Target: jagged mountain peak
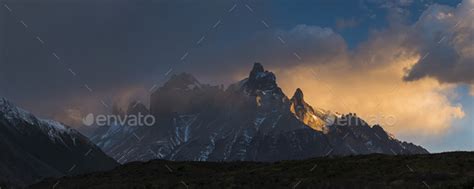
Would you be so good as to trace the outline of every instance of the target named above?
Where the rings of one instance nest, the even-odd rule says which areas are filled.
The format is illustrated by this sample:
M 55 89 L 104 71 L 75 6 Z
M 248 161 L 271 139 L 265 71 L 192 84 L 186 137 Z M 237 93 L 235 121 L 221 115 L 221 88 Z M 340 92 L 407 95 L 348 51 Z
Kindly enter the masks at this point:
M 277 89 L 279 89 L 276 80 L 275 74 L 272 72 L 266 71 L 262 65 L 262 64 L 258 63 L 254 63 L 253 67 L 245 84 L 246 89 L 250 92 L 254 92 L 258 90 L 265 91 Z
M 197 80 L 192 74 L 185 72 L 180 72 L 182 73 L 174 74 L 172 75 L 170 79 L 170 80 L 177 79 L 182 79 L 194 82 L 194 81 L 198 81 Z
M 265 71 L 263 65 L 261 63 L 255 62 L 257 63 L 254 63 L 251 73 L 254 72 L 263 72 Z
M 300 103 L 300 105 L 303 101 L 304 103 L 304 95 L 301 89 L 299 88 L 297 88 L 292 98 L 291 99 L 296 101 Z
M 141 101 L 135 100 L 131 102 L 130 102 L 128 107 L 127 110 L 127 114 L 130 115 L 136 115 L 140 113 L 144 115 L 149 114 L 149 111 L 145 104 L 144 105 Z
M 162 88 L 171 89 L 191 89 L 200 88 L 201 86 L 201 84 L 192 74 L 183 72 L 184 73 L 174 74 L 172 75 L 168 81 L 164 84 Z
M 300 113 L 301 114 L 305 114 L 307 112 L 313 112 L 313 108 L 308 104 L 305 102 L 304 97 L 303 91 L 299 88 L 297 88 L 294 93 L 293 97 L 290 99 L 291 105 L 291 111 L 298 117 L 300 117 Z M 302 116 L 304 115 L 301 115 Z
M 318 131 L 323 131 L 326 125 L 325 118 L 329 115 L 319 113 L 313 109 L 313 107 L 304 101 L 304 95 L 301 89 L 299 87 L 295 92 L 293 96 L 290 100 L 291 104 L 290 105 L 290 110 L 295 116 L 299 120 L 304 123 L 311 128 Z

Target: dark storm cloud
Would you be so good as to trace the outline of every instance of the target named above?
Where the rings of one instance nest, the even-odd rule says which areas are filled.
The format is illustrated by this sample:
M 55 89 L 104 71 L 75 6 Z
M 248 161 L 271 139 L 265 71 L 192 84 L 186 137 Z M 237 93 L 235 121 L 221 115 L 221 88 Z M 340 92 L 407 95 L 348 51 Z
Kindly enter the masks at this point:
M 8 9 L 2 5 L 0 12 L 0 47 L 1 51 L 0 58 L 1 65 L 0 74 L 0 95 L 9 97 L 35 112 L 61 111 L 61 105 L 77 97 L 92 98 L 99 104 L 101 99 L 106 99 L 124 88 L 148 87 L 162 77 L 160 75 L 168 70 L 170 65 L 178 62 L 183 53 L 190 50 L 198 39 L 219 19 L 221 19 L 235 3 L 230 1 L 119 1 L 80 1 L 76 0 L 58 1 L 28 1 L 6 1 Z M 89 92 L 85 84 L 94 91 Z M 56 60 L 56 55 L 60 57 L 60 61 Z
M 474 20 L 474 1 L 465 1 L 456 8 L 446 6 L 438 5 L 431 6 L 422 16 L 415 25 L 411 41 L 412 45 L 417 46 L 421 56 L 420 60 L 410 69 L 404 79 L 408 81 L 412 81 L 427 77 L 434 78 L 443 83 L 455 83 L 474 84 L 474 51 L 474 26 L 472 20 Z
M 301 24 L 308 20 L 296 20 L 286 27 L 278 27 L 279 20 L 273 20 L 272 5 L 263 1 L 238 1 L 238 7 L 231 12 L 229 11 L 237 1 L 197 1 L 187 0 L 177 1 L 165 0 L 135 1 L 49 0 L 47 1 L 7 1 L 14 14 L 10 13 L 4 8 L 0 6 L 0 53 L 0 94 L 20 103 L 24 107 L 38 113 L 54 116 L 70 110 L 91 111 L 102 106 L 100 100 L 113 101 L 115 95 L 137 96 L 147 98 L 147 91 L 154 84 L 161 85 L 166 78 L 164 74 L 172 69 L 171 74 L 181 72 L 191 72 L 204 82 L 229 84 L 237 79 L 228 76 L 237 73 L 247 73 L 253 62 L 259 61 L 269 68 L 296 65 L 300 63 L 321 64 L 332 62 L 338 58 L 350 57 L 361 52 L 348 50 L 344 37 L 327 27 Z M 417 64 L 412 70 L 412 79 L 424 77 L 431 66 Z M 367 59 L 374 57 L 369 50 L 362 49 L 366 54 Z M 398 8 L 407 6 L 405 1 L 399 1 Z M 35 36 L 40 36 L 45 44 L 39 43 Z M 85 87 L 84 83 L 94 90 L 91 94 Z M 52 52 L 61 57 L 61 62 L 57 61 Z M 383 56 L 374 56 L 377 60 L 385 60 Z M 25 28 L 20 22 L 21 19 L 29 26 Z M 73 70 L 77 75 L 73 76 L 69 70 Z M 354 66 L 361 65 L 358 59 Z M 277 14 L 291 14 L 285 11 Z M 186 54 L 184 61 L 179 60 Z M 266 27 L 262 20 L 270 26 Z M 338 1 L 341 6 L 344 1 Z
M 248 66 L 241 66 L 246 63 L 251 65 L 251 62 L 256 61 L 262 62 L 266 67 L 275 67 L 294 66 L 300 63 L 310 60 L 315 64 L 322 64 L 326 62 L 330 62 L 329 60 L 345 54 L 347 46 L 342 36 L 336 33 L 330 28 L 325 28 L 317 26 L 303 25 L 299 25 L 286 30 L 276 29 L 272 29 L 261 31 L 237 44 L 237 48 L 232 52 L 237 54 L 228 56 L 235 56 L 234 64 L 242 68 L 249 69 Z

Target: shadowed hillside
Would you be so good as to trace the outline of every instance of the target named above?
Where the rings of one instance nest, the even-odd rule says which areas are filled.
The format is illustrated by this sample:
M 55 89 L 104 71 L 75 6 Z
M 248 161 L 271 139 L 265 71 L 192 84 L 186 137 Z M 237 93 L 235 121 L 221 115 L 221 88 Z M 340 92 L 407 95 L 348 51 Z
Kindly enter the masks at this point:
M 315 158 L 307 160 L 293 161 L 286 161 L 271 163 L 243 162 L 229 162 L 225 163 L 211 162 L 176 162 L 157 160 L 146 162 L 135 162 L 124 165 L 109 172 L 89 174 L 75 177 L 66 177 L 59 180 L 48 180 L 30 187 L 34 188 L 77 188 L 472 188 L 474 184 L 474 152 L 453 152 L 452 153 L 394 156 L 377 154 L 356 156 Z

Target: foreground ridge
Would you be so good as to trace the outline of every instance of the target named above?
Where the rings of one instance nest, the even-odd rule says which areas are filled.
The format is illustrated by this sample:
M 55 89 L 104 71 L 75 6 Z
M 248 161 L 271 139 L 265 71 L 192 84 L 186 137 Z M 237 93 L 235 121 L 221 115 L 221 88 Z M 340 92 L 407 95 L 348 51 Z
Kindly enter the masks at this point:
M 185 182 L 188 188 L 293 188 L 298 183 L 298 188 L 423 188 L 472 188 L 474 184 L 474 176 L 472 167 L 474 167 L 474 152 L 452 152 L 450 153 L 397 156 L 376 154 L 341 157 L 323 157 L 304 160 L 269 163 L 249 162 L 229 162 L 225 163 L 197 162 L 179 162 L 159 160 L 155 160 L 148 162 L 135 162 L 124 165 L 112 171 L 58 179 L 50 179 L 35 185 L 30 188 L 49 188 L 56 183 L 60 183 L 60 188 L 94 188 L 173 188 L 182 187 L 181 182 Z M 123 182 L 121 175 L 126 175 L 127 182 Z

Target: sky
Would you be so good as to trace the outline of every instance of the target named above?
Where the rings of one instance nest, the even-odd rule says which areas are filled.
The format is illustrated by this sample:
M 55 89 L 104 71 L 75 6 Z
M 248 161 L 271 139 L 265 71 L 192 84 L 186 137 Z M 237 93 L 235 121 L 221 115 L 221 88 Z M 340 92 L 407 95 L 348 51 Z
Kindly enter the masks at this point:
M 420 144 L 432 152 L 463 150 L 474 150 L 474 18 L 474 0 L 353 0 L 318 0 L 227 1 L 207 0 L 202 1 L 186 0 L 100 0 L 46 0 L 42 1 L 24 0 L 8 1 L 2 1 L 0 12 L 0 94 L 38 115 L 58 120 L 77 128 L 80 123 L 80 119 L 89 113 L 103 112 L 113 103 L 125 104 L 136 99 L 147 103 L 150 89 L 161 85 L 173 73 L 190 72 L 203 83 L 228 85 L 246 77 L 254 62 L 260 62 L 277 76 L 277 82 L 289 97 L 298 88 L 302 89 L 308 102 L 315 107 L 342 113 L 354 112 L 371 123 L 380 124 L 397 138 Z

